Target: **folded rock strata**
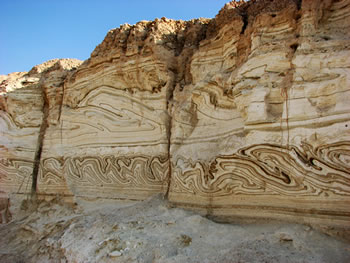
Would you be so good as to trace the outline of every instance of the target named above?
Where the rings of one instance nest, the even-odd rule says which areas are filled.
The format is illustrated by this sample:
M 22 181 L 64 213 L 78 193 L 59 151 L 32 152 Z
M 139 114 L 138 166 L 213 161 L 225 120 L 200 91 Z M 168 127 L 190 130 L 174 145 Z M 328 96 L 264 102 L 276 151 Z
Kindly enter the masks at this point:
M 209 215 L 249 217 L 278 218 L 303 222 L 350 225 L 350 46 L 350 0 L 258 0 L 245 3 L 229 2 L 214 19 L 196 19 L 189 21 L 176 21 L 164 18 L 153 21 L 142 21 L 132 26 L 127 24 L 110 31 L 88 60 L 82 63 L 74 60 L 54 60 L 35 67 L 29 73 L 15 73 L 2 77 L 0 104 L 1 153 L 0 160 L 0 190 L 4 200 L 13 194 L 25 194 L 33 192 L 40 196 L 61 195 L 74 198 L 96 198 L 143 199 L 155 193 L 162 193 L 174 204 L 199 210 Z

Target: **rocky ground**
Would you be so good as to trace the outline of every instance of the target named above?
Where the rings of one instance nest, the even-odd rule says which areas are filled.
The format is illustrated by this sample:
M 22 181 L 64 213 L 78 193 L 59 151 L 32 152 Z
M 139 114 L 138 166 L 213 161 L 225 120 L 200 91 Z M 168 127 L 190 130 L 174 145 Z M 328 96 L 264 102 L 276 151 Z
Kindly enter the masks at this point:
M 240 223 L 217 223 L 207 218 L 194 213 L 177 208 L 172 208 L 162 197 L 158 196 L 142 202 L 113 201 L 108 203 L 100 201 L 79 201 L 74 206 L 65 204 L 58 200 L 47 202 L 43 201 L 36 204 L 23 203 L 21 215 L 11 222 L 0 226 L 0 262 L 168 262 L 294 262 L 350 262 L 350 243 L 346 240 L 331 236 L 304 225 L 270 222 L 257 222 L 248 224 Z

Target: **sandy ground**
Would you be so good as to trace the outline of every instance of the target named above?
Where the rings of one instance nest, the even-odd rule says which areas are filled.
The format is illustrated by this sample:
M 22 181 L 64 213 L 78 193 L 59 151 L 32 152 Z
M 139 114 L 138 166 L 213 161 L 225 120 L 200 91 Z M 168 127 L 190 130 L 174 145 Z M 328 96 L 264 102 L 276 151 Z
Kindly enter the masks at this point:
M 172 208 L 162 197 L 158 196 L 142 202 L 102 201 L 80 201 L 73 207 L 56 200 L 49 202 L 40 202 L 30 208 L 22 211 L 20 216 L 12 222 L 0 226 L 0 262 L 114 262 L 196 262 L 201 263 L 208 262 L 294 262 L 350 262 L 350 242 L 320 232 L 308 226 L 293 224 L 272 222 L 243 224 L 233 223 L 229 224 L 217 223 L 194 213 L 177 208 Z

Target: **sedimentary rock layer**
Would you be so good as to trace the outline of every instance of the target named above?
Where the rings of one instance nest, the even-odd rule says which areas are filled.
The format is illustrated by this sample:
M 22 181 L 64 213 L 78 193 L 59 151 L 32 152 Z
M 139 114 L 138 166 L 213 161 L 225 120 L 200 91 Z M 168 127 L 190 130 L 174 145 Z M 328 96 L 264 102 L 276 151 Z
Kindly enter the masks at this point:
M 0 132 L 1 136 L 0 155 L 0 193 L 3 198 L 8 198 L 8 194 L 30 194 L 32 188 L 37 191 L 37 184 L 43 142 L 46 135 L 46 128 L 52 125 L 54 126 L 59 122 L 63 91 L 63 84 L 67 76 L 72 69 L 80 65 L 80 61 L 69 59 L 51 60 L 35 67 L 30 72 L 14 73 L 7 75 L 0 86 L 1 93 L 0 100 Z M 55 193 L 62 194 L 61 189 L 66 189 L 64 175 L 59 173 L 60 183 L 54 189 Z M 44 169 L 50 169 L 49 165 L 41 168 Z M 32 181 L 35 176 L 36 180 Z
M 3 137 L 1 163 L 1 184 L 3 193 L 26 192 L 30 184 L 36 192 L 43 195 L 61 194 L 65 196 L 140 199 L 161 192 L 175 204 L 199 209 L 210 215 L 280 218 L 310 222 L 348 225 L 350 221 L 350 102 L 350 1 L 312 0 L 257 0 L 244 3 L 229 2 L 214 19 L 200 19 L 188 21 L 175 21 L 164 18 L 153 21 L 142 21 L 133 26 L 125 25 L 110 31 L 88 60 L 75 69 L 77 62 L 55 61 L 38 66 L 28 73 L 15 73 L 5 77 L 1 85 L 1 126 Z
M 177 82 L 178 70 L 176 63 L 176 54 L 180 40 L 179 34 L 183 31 L 184 39 L 188 34 L 197 40 L 195 33 L 202 31 L 202 24 L 208 20 L 197 20 L 185 22 L 163 19 L 152 22 L 141 22 L 133 26 L 125 25 L 108 33 L 105 39 L 92 54 L 91 58 L 78 68 L 69 80 L 65 83 L 64 94 L 59 125 L 47 130 L 43 150 L 45 159 L 55 170 L 50 176 L 64 174 L 68 185 L 75 196 L 142 199 L 154 193 L 165 193 L 168 187 L 169 163 L 170 116 L 168 111 L 173 89 Z M 40 184 L 47 184 L 44 178 L 48 178 L 43 169 Z M 186 32 L 187 28 L 199 28 L 194 33 Z
M 350 41 L 350 1 L 257 1 L 234 9 L 228 4 L 219 14 L 216 20 L 221 16 L 225 18 L 217 27 L 215 37 L 203 40 L 191 60 L 190 67 L 192 82 L 174 95 L 173 129 L 171 142 L 172 172 L 170 200 L 183 205 L 200 207 L 213 215 L 271 216 L 288 218 L 302 215 L 309 221 L 323 219 L 330 222 L 349 220 L 350 175 L 349 157 L 350 77 Z

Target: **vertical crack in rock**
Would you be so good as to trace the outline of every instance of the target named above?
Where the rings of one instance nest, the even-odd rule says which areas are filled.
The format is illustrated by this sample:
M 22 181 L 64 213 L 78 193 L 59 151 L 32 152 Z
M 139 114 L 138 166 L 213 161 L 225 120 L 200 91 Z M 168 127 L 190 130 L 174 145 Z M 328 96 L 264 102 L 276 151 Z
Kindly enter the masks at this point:
M 168 88 L 166 95 L 166 108 L 167 120 L 166 125 L 167 147 L 168 168 L 167 183 L 167 188 L 164 197 L 166 199 L 168 199 L 171 183 L 172 168 L 171 153 L 171 141 L 172 123 L 173 119 L 172 118 L 172 112 L 174 93 L 177 83 L 178 70 L 177 69 L 177 60 L 173 63 L 175 63 L 174 67 L 169 69 L 172 72 L 173 76 Z
M 237 46 L 237 68 L 239 68 L 243 63 L 247 61 L 249 55 L 251 50 L 251 44 L 252 46 L 251 37 L 252 31 L 251 24 L 249 20 L 251 16 L 248 12 L 249 3 L 244 1 L 237 2 L 237 7 L 236 8 L 239 15 L 243 24 L 241 30 L 240 35 Z
M 49 107 L 43 85 L 39 85 L 42 90 L 43 106 L 43 116 L 38 138 L 37 147 L 35 153 L 33 170 L 32 175 L 32 184 L 31 193 L 32 197 L 36 198 L 37 187 L 37 183 L 40 166 L 40 163 L 43 146 L 44 139 L 48 123 Z
M 293 63 L 293 59 L 297 50 L 299 45 L 299 41 L 297 36 L 299 35 L 300 31 L 298 24 L 298 21 L 300 17 L 299 12 L 299 8 L 298 11 L 295 17 L 295 22 L 296 26 L 295 31 L 295 40 L 291 43 L 289 43 L 289 47 L 288 58 L 290 63 L 290 67 L 286 73 L 285 74 L 281 88 L 281 96 L 284 102 L 285 106 L 285 119 L 283 120 L 283 116 L 281 116 L 281 124 L 280 122 L 281 130 L 281 147 L 283 144 L 284 130 L 283 126 L 283 122 L 285 120 L 287 136 L 286 141 L 286 149 L 289 150 L 290 133 L 289 124 L 289 92 L 293 84 L 293 79 L 295 71 L 295 66 Z
M 165 198 L 168 199 L 171 185 L 172 165 L 171 140 L 173 120 L 174 94 L 175 90 L 181 92 L 185 86 L 192 83 L 192 76 L 190 70 L 191 59 L 194 53 L 198 48 L 201 41 L 206 38 L 206 34 L 209 20 L 204 20 L 199 19 L 195 20 L 189 21 L 179 30 L 178 30 L 173 38 L 174 44 L 174 58 L 173 62 L 169 68 L 169 70 L 173 75 L 172 82 L 171 82 L 167 91 L 167 115 L 168 117 L 166 126 L 167 128 L 168 156 L 169 162 L 167 186 L 167 190 L 165 194 Z
M 169 89 L 167 95 L 167 123 L 166 127 L 167 135 L 167 150 L 169 166 L 168 167 L 167 185 L 167 189 L 165 194 L 165 198 L 168 199 L 169 191 L 170 191 L 171 179 L 172 171 L 171 152 L 171 140 L 172 120 L 172 107 L 173 93 L 175 89 L 175 83 L 173 83 Z
M 248 25 L 248 16 L 246 12 L 243 12 L 241 13 L 243 24 L 241 31 L 240 35 L 241 34 L 244 34 L 246 29 Z
M 296 0 L 296 3 L 298 11 L 301 10 L 302 2 L 302 0 Z
M 60 141 L 60 146 L 63 147 L 63 134 L 64 122 L 62 116 L 63 109 L 64 105 L 65 94 L 66 90 L 66 86 L 71 77 L 74 76 L 73 71 L 74 73 L 77 69 L 78 68 L 74 68 L 71 70 L 71 74 L 67 74 L 62 84 L 62 92 L 61 99 L 59 102 L 58 122 L 60 129 L 59 127 Z

